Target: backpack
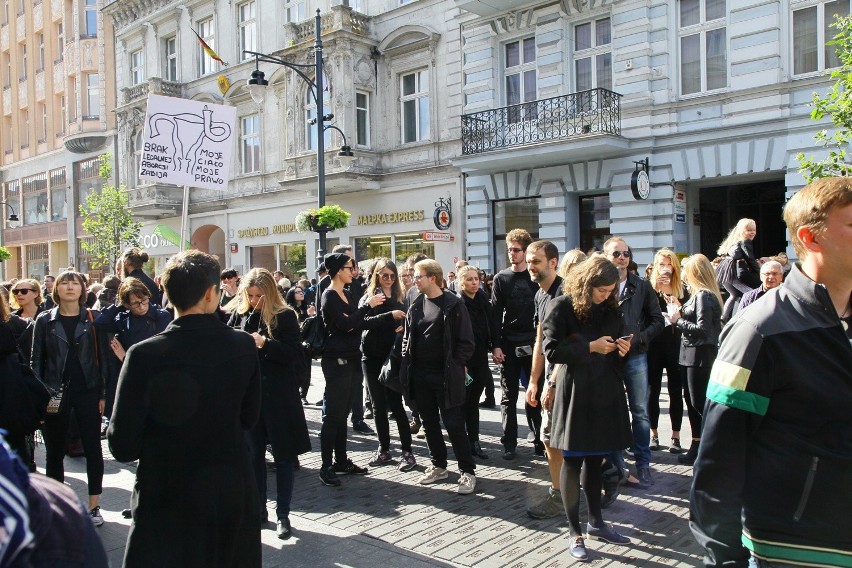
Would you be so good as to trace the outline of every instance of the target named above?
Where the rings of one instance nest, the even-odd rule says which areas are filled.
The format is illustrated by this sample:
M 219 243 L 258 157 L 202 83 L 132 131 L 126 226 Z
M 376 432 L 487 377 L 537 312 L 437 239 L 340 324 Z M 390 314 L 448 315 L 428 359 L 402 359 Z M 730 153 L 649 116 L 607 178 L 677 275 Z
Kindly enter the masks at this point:
M 313 359 L 321 359 L 326 336 L 324 324 L 321 315 L 317 314 L 318 315 L 310 316 L 303 321 L 300 327 L 300 339 L 303 349 L 308 356 Z

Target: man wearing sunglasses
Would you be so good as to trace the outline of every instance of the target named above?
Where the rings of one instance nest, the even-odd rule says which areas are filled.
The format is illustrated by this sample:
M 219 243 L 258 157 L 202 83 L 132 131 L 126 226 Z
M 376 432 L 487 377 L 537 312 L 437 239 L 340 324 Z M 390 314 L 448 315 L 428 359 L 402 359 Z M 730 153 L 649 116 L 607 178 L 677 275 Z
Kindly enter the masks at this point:
M 624 380 L 627 392 L 632 421 L 637 482 L 627 481 L 628 485 L 647 488 L 654 484 L 650 469 L 650 422 L 647 409 L 648 385 L 647 351 L 652 339 L 664 329 L 664 321 L 655 292 L 650 283 L 629 272 L 628 268 L 633 254 L 622 237 L 612 237 L 604 243 L 604 253 L 618 269 L 620 278 L 617 289 L 619 305 L 623 313 L 625 335 L 632 335 L 630 351 L 626 359 Z M 620 451 L 610 455 L 608 459 L 610 463 L 624 464 Z

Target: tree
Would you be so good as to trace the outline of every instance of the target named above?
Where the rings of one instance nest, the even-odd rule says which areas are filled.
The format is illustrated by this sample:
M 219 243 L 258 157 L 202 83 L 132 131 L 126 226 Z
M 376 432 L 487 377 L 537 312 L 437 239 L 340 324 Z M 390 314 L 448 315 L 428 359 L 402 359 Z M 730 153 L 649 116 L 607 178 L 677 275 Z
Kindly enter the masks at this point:
M 92 237 L 91 242 L 83 241 L 81 247 L 93 257 L 93 265 L 110 268 L 114 267 L 124 248 L 137 245 L 141 223 L 134 221 L 130 212 L 128 196 L 124 190 L 108 184 L 112 171 L 110 154 L 101 155 L 102 162 L 99 173 L 105 184 L 101 190 L 91 192 L 84 203 L 79 206 L 83 219 L 82 227 Z
M 847 147 L 852 136 L 852 59 L 852 16 L 837 17 L 832 26 L 839 31 L 834 39 L 827 44 L 834 47 L 841 65 L 829 74 L 835 82 L 830 91 L 824 95 L 815 92 L 813 96 L 813 109 L 810 116 L 814 120 L 821 120 L 827 117 L 832 121 L 835 129 L 831 132 L 827 129 L 820 130 L 814 138 L 817 143 L 828 150 L 828 155 L 819 160 L 811 156 L 805 157 L 804 153 L 800 153 L 795 157 L 800 163 L 800 172 L 808 183 L 816 179 L 833 176 L 845 176 L 850 174 L 852 166 L 847 159 Z

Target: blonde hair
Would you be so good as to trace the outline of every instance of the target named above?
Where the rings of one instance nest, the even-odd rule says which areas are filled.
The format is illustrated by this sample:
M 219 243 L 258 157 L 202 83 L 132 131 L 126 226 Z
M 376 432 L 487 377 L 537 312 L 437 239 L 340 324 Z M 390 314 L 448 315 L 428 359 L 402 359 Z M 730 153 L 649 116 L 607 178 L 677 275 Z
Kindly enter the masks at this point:
M 566 280 L 571 270 L 579 264 L 586 260 L 588 257 L 581 249 L 573 249 L 566 252 L 559 266 L 558 271 L 559 276 Z
M 40 283 L 37 280 L 28 278 L 19 280 L 13 284 L 9 292 L 9 304 L 12 309 L 20 309 L 21 307 L 17 300 L 16 295 L 11 292 L 20 284 L 27 284 L 36 292 L 35 305 L 38 306 L 43 303 L 42 291 Z
M 479 277 L 479 269 L 477 266 L 468 264 L 461 267 L 456 271 L 457 280 L 461 281 L 467 273 L 471 271 L 476 272 L 478 279 Z
M 418 261 L 414 266 L 415 269 L 419 269 L 428 276 L 434 276 L 438 285 L 441 286 L 443 281 L 443 272 L 442 268 L 438 262 L 432 259 Z
M 680 260 L 672 250 L 665 248 L 656 251 L 653 261 L 650 281 L 654 289 L 659 292 L 657 288 L 657 280 L 660 274 L 658 267 L 658 260 L 663 257 L 668 258 L 671 263 L 671 287 L 676 297 L 681 299 L 684 295 L 684 289 L 681 274 L 681 265 Z
M 248 295 L 248 288 L 253 287 L 259 288 L 263 295 L 261 311 L 261 319 L 270 332 L 277 327 L 277 314 L 292 308 L 282 299 L 272 273 L 264 268 L 251 268 L 241 279 L 236 296 L 225 306 L 225 310 L 242 314 L 253 311 Z
M 750 227 L 756 227 L 756 223 L 753 219 L 747 218 L 741 218 L 731 230 L 725 239 L 720 244 L 717 250 L 717 255 L 727 255 L 732 246 L 741 241 L 744 240 L 744 234 L 748 229 Z
M 852 204 L 852 180 L 848 177 L 833 177 L 820 179 L 808 185 L 791 197 L 784 207 L 783 215 L 793 246 L 798 257 L 802 260 L 809 253 L 797 235 L 798 228 L 807 227 L 816 235 L 820 235 L 825 231 L 828 215 L 833 209 L 845 207 Z
M 699 291 L 704 290 L 713 294 L 719 303 L 720 307 L 724 305 L 718 285 L 713 267 L 707 257 L 702 254 L 696 254 L 687 258 L 683 267 L 683 279 L 686 284 L 690 286 L 693 295 Z

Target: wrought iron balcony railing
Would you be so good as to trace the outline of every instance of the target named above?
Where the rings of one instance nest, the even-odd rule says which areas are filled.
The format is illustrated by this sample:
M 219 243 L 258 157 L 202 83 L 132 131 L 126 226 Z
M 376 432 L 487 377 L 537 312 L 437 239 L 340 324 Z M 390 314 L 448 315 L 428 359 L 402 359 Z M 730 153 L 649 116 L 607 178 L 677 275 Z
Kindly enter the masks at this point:
M 576 93 L 469 114 L 462 116 L 462 154 L 469 155 L 513 147 L 565 139 L 590 134 L 609 134 L 620 135 L 621 126 L 620 99 L 622 95 L 602 88 L 598 88 Z

